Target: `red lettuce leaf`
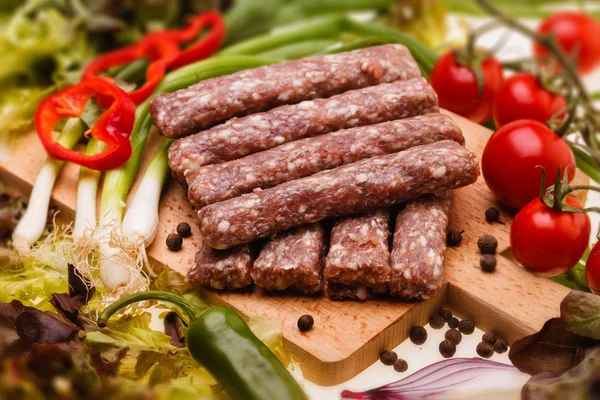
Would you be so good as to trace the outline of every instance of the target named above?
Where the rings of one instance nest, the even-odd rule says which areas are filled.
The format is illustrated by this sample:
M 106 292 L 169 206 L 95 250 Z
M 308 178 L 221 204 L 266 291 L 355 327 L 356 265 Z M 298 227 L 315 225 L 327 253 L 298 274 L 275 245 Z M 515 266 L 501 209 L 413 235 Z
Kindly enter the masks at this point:
M 580 363 L 584 358 L 587 349 L 596 345 L 600 345 L 600 341 L 572 333 L 568 331 L 564 322 L 558 318 L 554 318 L 547 321 L 539 332 L 516 341 L 510 348 L 509 357 L 514 366 L 523 372 L 533 375 L 546 372 L 560 374 Z

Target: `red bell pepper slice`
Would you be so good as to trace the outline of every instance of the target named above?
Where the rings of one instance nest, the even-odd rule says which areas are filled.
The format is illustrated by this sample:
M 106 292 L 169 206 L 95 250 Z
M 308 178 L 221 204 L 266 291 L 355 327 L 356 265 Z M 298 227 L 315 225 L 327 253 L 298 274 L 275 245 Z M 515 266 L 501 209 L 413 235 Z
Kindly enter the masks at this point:
M 180 29 L 166 30 L 151 33 L 146 37 L 158 37 L 172 40 L 181 45 L 186 44 L 197 38 L 205 27 L 209 26 L 211 28 L 207 34 L 196 42 L 184 49 L 174 61 L 169 66 L 170 71 L 208 57 L 215 53 L 221 46 L 224 42 L 226 30 L 225 23 L 221 15 L 215 11 L 207 11 L 191 18 L 188 25 L 184 28 Z
M 178 44 L 173 41 L 150 35 L 140 42 L 136 44 L 101 55 L 89 63 L 83 73 L 83 81 L 97 76 L 111 68 L 129 63 L 145 57 L 151 60 L 151 62 L 146 72 L 146 80 L 142 87 L 127 94 L 137 106 L 147 99 L 152 93 L 164 75 L 169 65 L 175 61 L 180 53 Z M 110 105 L 105 98 L 99 97 L 96 99 L 100 105 L 106 108 Z
M 45 98 L 38 107 L 34 118 L 36 130 L 43 145 L 49 155 L 58 160 L 69 161 L 91 169 L 103 171 L 114 169 L 120 167 L 130 158 L 132 150 L 129 136 L 133 128 L 135 117 L 135 105 L 128 94 L 108 80 L 94 77 L 85 80 L 80 83 L 57 92 Z M 101 114 L 91 131 L 92 136 L 107 145 L 107 150 L 95 155 L 86 155 L 64 147 L 53 140 L 53 131 L 56 124 L 64 118 L 73 118 L 78 117 L 82 114 L 89 99 L 96 94 L 100 94 L 111 100 L 110 107 Z

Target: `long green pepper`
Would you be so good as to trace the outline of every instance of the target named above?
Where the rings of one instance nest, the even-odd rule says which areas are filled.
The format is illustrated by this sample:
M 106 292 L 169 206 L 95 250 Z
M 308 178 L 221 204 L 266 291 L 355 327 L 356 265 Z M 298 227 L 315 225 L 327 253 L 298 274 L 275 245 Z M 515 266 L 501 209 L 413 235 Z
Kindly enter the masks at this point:
M 121 309 L 135 302 L 153 300 L 171 303 L 179 307 L 189 318 L 189 325 L 186 338 L 186 343 L 192 357 L 206 368 L 223 387 L 224 391 L 234 400 L 308 400 L 307 396 L 295 379 L 269 348 L 255 336 L 241 316 L 232 308 L 220 306 L 202 308 L 192 304 L 180 295 L 158 291 L 149 291 L 131 295 L 112 304 L 101 313 L 98 319 L 98 326 L 105 328 L 110 317 Z

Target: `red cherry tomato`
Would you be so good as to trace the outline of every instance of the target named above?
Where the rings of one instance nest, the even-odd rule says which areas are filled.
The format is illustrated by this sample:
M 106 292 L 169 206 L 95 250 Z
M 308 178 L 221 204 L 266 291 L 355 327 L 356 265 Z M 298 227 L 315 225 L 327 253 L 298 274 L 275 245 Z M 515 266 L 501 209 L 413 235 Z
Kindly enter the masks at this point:
M 502 88 L 495 98 L 494 103 L 494 120 L 497 127 L 504 126 L 510 122 L 522 119 L 529 119 L 545 123 L 562 110 L 566 109 L 566 100 L 562 95 L 553 93 L 543 88 L 535 77 L 529 74 L 519 73 L 512 76 L 506 80 Z
M 575 174 L 575 159 L 571 150 L 565 142 L 544 125 L 538 122 L 530 120 L 518 120 L 510 123 L 497 130 L 490 138 L 484 150 L 482 157 L 482 171 L 487 185 L 500 201 L 509 206 L 516 208 L 521 208 L 534 199 L 538 197 L 543 172 L 535 166 L 541 165 L 546 171 L 545 187 L 553 185 L 559 165 L 563 168 L 568 167 L 568 176 L 570 182 Z
M 542 22 L 538 28 L 538 33 L 554 33 L 559 45 L 564 52 L 569 55 L 576 53 L 576 60 L 578 67 L 580 73 L 584 74 L 589 72 L 600 64 L 600 25 L 594 18 L 584 13 L 572 11 L 556 13 L 549 17 Z M 549 53 L 548 49 L 538 42 L 534 42 L 534 54 L 538 56 L 543 56 Z
M 489 120 L 492 114 L 493 99 L 501 88 L 503 81 L 503 71 L 499 62 L 493 57 L 487 57 L 482 64 L 483 78 L 484 82 L 482 96 L 479 96 L 478 86 L 476 76 L 471 68 L 458 62 L 452 52 L 448 52 L 440 57 L 433 69 L 430 78 L 430 83 L 438 95 L 440 106 L 478 123 L 483 123 Z
M 600 295 L 600 240 L 594 246 L 591 251 L 587 260 L 585 268 L 586 276 L 586 280 L 589 287 L 592 292 L 597 295 Z
M 511 227 L 510 240 L 513 253 L 518 262 L 529 271 L 545 276 L 554 276 L 568 271 L 579 262 L 588 245 L 591 227 L 590 221 L 587 214 L 556 211 L 542 203 L 539 199 L 535 199 L 522 208 L 515 218 Z M 566 203 L 577 208 L 583 208 L 573 198 L 567 198 Z

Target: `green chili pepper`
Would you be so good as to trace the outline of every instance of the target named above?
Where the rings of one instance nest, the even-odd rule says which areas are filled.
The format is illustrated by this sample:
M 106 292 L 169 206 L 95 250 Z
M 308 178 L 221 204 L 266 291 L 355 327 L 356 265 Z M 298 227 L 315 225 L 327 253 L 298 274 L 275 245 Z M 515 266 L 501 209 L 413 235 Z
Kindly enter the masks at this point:
M 221 306 L 208 308 L 202 308 L 190 303 L 180 295 L 158 291 L 148 291 L 131 295 L 120 300 L 107 307 L 98 317 L 98 326 L 105 327 L 108 319 L 119 310 L 135 302 L 151 300 L 156 300 L 174 304 L 186 313 L 190 320 L 186 340 L 188 348 L 193 358 L 204 366 L 221 384 L 228 395 L 235 400 L 308 400 L 307 396 L 294 378 L 267 346 L 256 337 L 238 313 L 231 308 Z

